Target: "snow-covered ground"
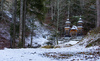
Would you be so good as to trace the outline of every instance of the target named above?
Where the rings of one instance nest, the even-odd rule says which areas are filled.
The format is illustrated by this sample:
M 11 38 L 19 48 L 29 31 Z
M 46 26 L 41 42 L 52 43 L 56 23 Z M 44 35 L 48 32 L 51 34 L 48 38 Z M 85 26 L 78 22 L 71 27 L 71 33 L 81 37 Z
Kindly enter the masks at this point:
M 0 50 L 0 61 L 99 61 L 100 59 L 100 57 L 98 56 L 95 57 L 94 55 L 90 55 L 80 54 L 77 55 L 77 53 L 82 52 L 91 52 L 96 51 L 94 50 L 99 47 L 94 46 L 96 47 L 86 48 L 81 46 L 75 45 L 75 46 L 64 48 L 50 49 L 39 48 L 35 49 L 31 48 L 19 49 L 9 49 L 5 48 L 4 50 Z M 50 53 L 51 52 L 61 53 L 68 54 L 72 54 L 74 55 L 70 57 L 65 59 L 57 59 L 50 57 L 52 58 L 48 57 L 46 57 L 42 54 L 46 53 Z M 91 57 L 87 59 L 86 58 L 86 57 Z
M 80 41 L 70 41 L 63 44 L 69 44 L 73 45 L 79 42 Z

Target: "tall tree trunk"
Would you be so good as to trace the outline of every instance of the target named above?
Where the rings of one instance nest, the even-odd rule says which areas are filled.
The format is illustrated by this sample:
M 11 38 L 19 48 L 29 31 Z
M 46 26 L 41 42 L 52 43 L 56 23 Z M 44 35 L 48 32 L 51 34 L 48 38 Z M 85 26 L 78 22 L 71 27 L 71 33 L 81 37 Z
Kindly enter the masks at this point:
M 58 45 L 58 34 L 59 22 L 59 0 L 57 0 L 57 25 L 56 36 L 56 41 Z
M 23 15 L 23 6 L 24 2 L 23 4 L 24 0 L 21 0 L 20 3 L 20 21 L 19 34 L 19 44 L 22 43 L 22 27 Z
M 51 9 L 51 18 L 53 21 L 53 1 L 52 0 L 50 1 Z
M 27 0 L 21 0 L 21 2 L 20 7 L 21 5 L 20 10 L 20 27 L 19 38 L 19 42 L 22 43 L 22 47 L 25 47 L 25 26 L 26 14 L 26 4 Z
M 16 33 L 16 18 L 17 6 L 17 0 L 13 0 L 13 18 L 12 19 L 14 23 L 14 25 L 13 30 L 14 28 L 13 33 L 13 43 L 12 44 L 14 45 L 12 45 L 14 49 L 15 45 Z
M 100 0 L 96 0 L 97 8 L 97 27 L 100 27 Z
M 24 18 L 23 16 L 22 26 L 22 37 L 23 47 L 25 47 L 25 26 L 26 14 L 26 4 L 27 0 L 24 0 L 24 5 L 23 3 L 24 6 L 23 11 L 24 9 L 23 14 Z
M 32 48 L 33 36 L 33 28 L 31 24 L 31 46 Z

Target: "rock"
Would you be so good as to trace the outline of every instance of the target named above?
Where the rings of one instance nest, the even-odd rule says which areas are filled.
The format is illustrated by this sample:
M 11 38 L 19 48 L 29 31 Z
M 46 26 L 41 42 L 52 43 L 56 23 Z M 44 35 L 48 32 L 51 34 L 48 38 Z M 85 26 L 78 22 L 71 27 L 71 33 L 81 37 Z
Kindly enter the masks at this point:
M 41 45 L 37 43 L 34 43 L 32 46 L 32 48 L 37 48 L 41 47 Z

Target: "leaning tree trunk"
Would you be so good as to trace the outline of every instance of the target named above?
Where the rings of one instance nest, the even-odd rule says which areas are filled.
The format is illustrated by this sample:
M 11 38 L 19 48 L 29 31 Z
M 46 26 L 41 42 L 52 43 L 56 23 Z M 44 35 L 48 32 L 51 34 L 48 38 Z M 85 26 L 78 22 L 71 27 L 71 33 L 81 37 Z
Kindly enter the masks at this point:
M 100 0 L 96 0 L 97 8 L 97 27 L 100 27 Z

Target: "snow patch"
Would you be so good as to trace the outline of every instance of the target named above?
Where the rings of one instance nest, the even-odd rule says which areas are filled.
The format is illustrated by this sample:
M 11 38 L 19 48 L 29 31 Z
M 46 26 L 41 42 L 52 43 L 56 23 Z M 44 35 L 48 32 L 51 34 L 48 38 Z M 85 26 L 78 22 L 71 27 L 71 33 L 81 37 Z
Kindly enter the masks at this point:
M 77 43 L 78 42 L 80 41 L 70 41 L 63 44 L 69 44 L 73 45 Z
M 33 38 L 32 42 L 34 43 L 32 44 L 37 43 L 41 45 L 42 45 L 46 42 L 49 40 L 47 40 L 50 35 L 50 31 L 49 30 L 45 28 L 46 27 L 42 25 L 38 22 L 40 21 L 35 21 L 34 24 L 36 25 L 36 29 L 32 31 L 34 31 L 35 34 L 36 32 L 36 35 L 32 37 Z M 28 43 L 29 45 L 31 41 L 31 36 L 29 36 L 26 40 L 27 44 L 26 42 L 26 46 Z
M 5 26 L 4 24 L 0 24 L 0 35 L 5 38 L 5 39 L 10 40 L 10 36 L 9 29 L 10 31 L 9 26 Z
M 12 16 L 10 12 L 8 11 L 4 11 L 9 18 L 12 18 Z
M 78 26 L 73 25 L 71 29 L 75 29 L 78 30 L 77 27 Z

